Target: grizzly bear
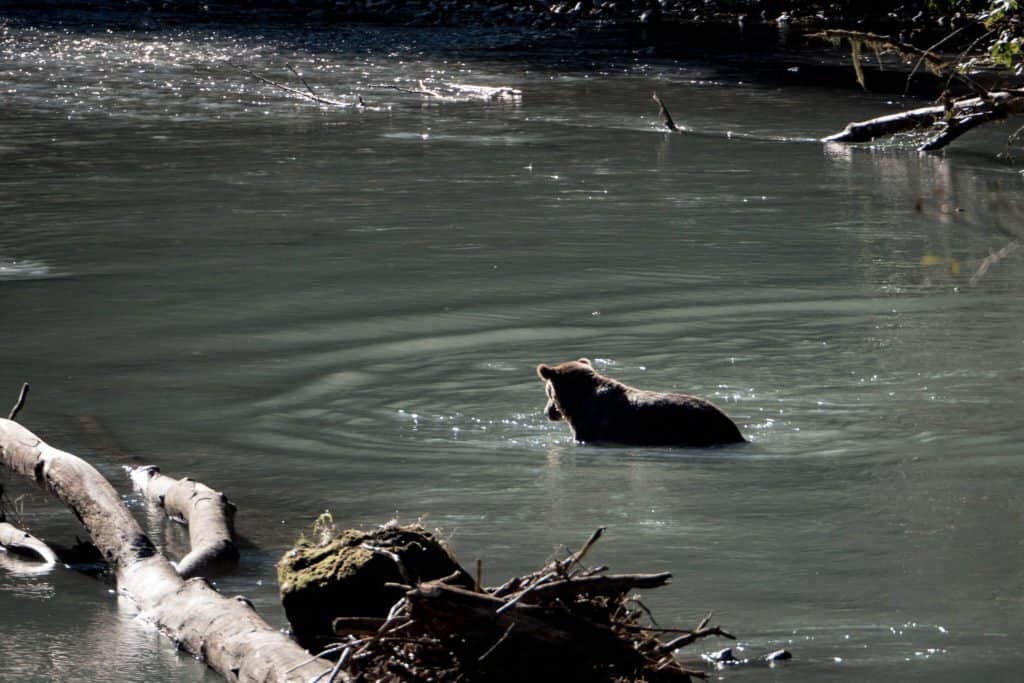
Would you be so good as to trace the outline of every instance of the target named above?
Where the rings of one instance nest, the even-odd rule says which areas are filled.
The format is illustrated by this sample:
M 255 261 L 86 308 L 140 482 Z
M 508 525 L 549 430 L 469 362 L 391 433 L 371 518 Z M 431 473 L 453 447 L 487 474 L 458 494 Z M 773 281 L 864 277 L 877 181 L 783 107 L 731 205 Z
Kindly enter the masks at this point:
M 545 383 L 548 400 L 543 413 L 552 421 L 566 420 L 576 441 L 614 443 L 634 445 L 668 445 L 701 447 L 745 441 L 738 428 L 728 416 L 712 403 L 697 397 L 675 393 L 661 393 L 637 389 L 598 374 L 587 358 L 551 366 L 540 364 L 535 371 Z

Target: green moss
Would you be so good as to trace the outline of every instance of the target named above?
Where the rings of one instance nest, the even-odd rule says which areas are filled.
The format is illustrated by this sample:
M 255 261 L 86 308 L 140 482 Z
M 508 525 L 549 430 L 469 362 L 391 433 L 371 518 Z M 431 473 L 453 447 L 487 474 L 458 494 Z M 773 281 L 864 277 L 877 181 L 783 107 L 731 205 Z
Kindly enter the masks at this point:
M 350 529 L 320 544 L 302 539 L 282 557 L 277 566 L 282 603 L 296 635 L 304 646 L 314 647 L 330 640 L 332 620 L 340 616 L 383 617 L 403 594 L 403 589 L 385 584 L 414 584 L 451 575 L 457 572 L 468 578 L 444 545 L 420 526 L 399 526 L 393 524 L 368 532 Z

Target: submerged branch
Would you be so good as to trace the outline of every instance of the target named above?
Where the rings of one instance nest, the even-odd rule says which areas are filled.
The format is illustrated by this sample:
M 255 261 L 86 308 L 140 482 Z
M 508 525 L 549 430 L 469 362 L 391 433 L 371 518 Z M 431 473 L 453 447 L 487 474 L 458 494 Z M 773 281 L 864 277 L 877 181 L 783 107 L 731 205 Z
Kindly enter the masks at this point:
M 976 285 L 987 273 L 992 266 L 997 264 L 1005 258 L 1019 247 L 1019 243 L 1015 241 L 1007 244 L 999 250 L 990 252 L 989 256 L 983 259 L 976 271 L 969 280 L 970 285 Z
M 322 97 L 315 94 L 306 82 L 308 92 L 288 86 L 264 77 L 239 64 L 231 63 L 234 67 L 243 73 L 263 83 L 298 97 L 312 101 L 321 104 L 345 108 L 360 105 L 362 100 L 355 102 L 343 102 Z M 305 80 L 300 78 L 305 84 Z

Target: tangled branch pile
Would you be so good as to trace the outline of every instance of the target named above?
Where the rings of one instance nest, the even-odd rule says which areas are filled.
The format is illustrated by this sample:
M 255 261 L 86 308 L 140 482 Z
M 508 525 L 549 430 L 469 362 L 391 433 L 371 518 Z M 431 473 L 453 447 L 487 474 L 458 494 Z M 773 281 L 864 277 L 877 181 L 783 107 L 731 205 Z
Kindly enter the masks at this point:
M 648 613 L 632 593 L 635 589 L 657 587 L 668 583 L 671 574 L 607 574 L 607 567 L 587 568 L 580 562 L 604 531 L 599 528 L 581 549 L 530 574 L 513 579 L 495 588 L 484 588 L 464 571 L 413 585 L 388 583 L 389 588 L 401 589 L 401 597 L 384 616 L 346 616 L 333 619 L 334 644 L 327 653 L 339 656 L 333 677 L 348 680 L 467 681 L 521 681 L 529 678 L 542 680 L 684 682 L 706 674 L 679 663 L 674 652 L 710 635 L 732 639 L 732 635 L 710 623 L 710 614 L 691 630 L 665 629 L 646 624 Z M 417 568 L 403 566 L 403 559 L 377 542 L 362 542 L 360 549 L 372 548 L 378 557 L 389 556 L 400 576 L 417 577 Z M 399 527 L 407 543 L 409 534 L 420 534 L 425 543 L 437 543 L 419 527 Z M 395 526 L 381 528 L 380 537 L 394 536 Z M 783 659 L 789 654 L 775 653 L 774 658 Z

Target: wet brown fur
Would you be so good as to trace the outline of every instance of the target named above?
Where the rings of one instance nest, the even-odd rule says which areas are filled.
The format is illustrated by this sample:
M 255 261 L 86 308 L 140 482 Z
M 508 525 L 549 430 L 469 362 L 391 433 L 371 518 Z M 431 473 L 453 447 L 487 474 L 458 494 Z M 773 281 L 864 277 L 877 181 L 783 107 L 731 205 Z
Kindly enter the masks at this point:
M 615 443 L 634 445 L 668 445 L 700 447 L 741 442 L 745 440 L 734 422 L 715 405 L 703 399 L 685 394 L 653 392 L 634 388 L 597 373 L 588 359 L 583 358 L 552 366 L 541 364 L 537 366 L 537 374 L 545 384 L 548 400 L 544 410 L 545 415 L 553 421 L 566 420 L 576 441 Z

